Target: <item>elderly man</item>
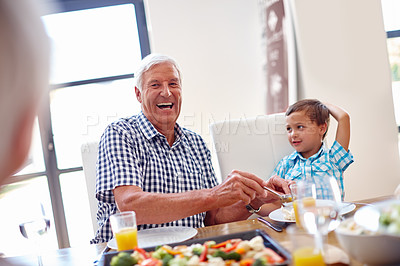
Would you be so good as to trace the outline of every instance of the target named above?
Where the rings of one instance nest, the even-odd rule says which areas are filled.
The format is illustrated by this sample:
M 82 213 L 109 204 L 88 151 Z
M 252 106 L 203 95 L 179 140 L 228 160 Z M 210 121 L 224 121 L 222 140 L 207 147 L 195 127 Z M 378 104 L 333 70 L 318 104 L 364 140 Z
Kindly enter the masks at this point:
M 95 243 L 109 241 L 112 235 L 108 217 L 118 211 L 135 210 L 139 229 L 152 228 L 162 226 L 182 226 L 199 227 L 245 219 L 263 205 L 278 200 L 263 189 L 263 185 L 288 193 L 289 189 L 286 181 L 275 177 L 266 182 L 252 174 L 234 170 L 222 184 L 217 184 L 208 148 L 201 137 L 197 134 L 179 126 L 176 122 L 180 113 L 182 100 L 181 72 L 176 62 L 168 56 L 152 54 L 143 59 L 141 65 L 136 73 L 136 83 L 135 92 L 137 99 L 141 104 L 142 111 L 137 115 L 114 122 L 107 127 L 100 141 L 97 174 L 96 196 L 99 201 L 98 216 L 99 227 L 96 236 L 91 242 Z

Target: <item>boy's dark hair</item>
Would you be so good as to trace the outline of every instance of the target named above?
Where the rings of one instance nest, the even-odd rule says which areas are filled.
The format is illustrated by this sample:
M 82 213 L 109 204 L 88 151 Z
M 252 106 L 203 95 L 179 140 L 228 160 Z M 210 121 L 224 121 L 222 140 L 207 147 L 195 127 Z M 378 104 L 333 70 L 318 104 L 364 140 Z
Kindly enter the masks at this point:
M 330 117 L 329 109 L 322 103 L 318 100 L 314 99 L 304 99 L 295 103 L 288 108 L 285 115 L 288 116 L 294 112 L 298 112 L 305 111 L 306 115 L 310 118 L 311 121 L 317 123 L 318 126 L 327 123 L 327 129 L 323 136 L 323 140 L 324 139 L 327 133 L 329 125 Z

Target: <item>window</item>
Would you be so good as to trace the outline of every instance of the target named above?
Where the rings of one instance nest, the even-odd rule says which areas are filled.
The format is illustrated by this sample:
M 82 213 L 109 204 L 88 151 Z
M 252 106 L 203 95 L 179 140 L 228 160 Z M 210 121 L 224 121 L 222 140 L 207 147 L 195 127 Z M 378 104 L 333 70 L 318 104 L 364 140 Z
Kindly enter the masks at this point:
M 53 249 L 88 244 L 92 236 L 91 221 L 80 151 L 81 144 L 94 139 L 99 140 L 106 125 L 119 118 L 138 113 L 140 106 L 136 99 L 134 92 L 133 73 L 138 62 L 150 52 L 148 36 L 143 4 L 143 0 L 110 0 L 104 1 L 76 0 L 59 0 L 57 13 L 47 14 L 42 18 L 52 43 L 52 62 L 50 82 L 51 86 L 46 111 L 37 121 L 29 158 L 24 168 L 9 180 L 9 184 L 0 191 L 0 212 L 28 214 L 29 208 L 27 201 L 41 201 L 50 214 L 50 230 L 42 244 L 44 249 Z M 0 224 L 0 250 L 8 256 L 26 254 L 29 244 L 20 234 L 18 226 L 23 215 L 17 215 L 12 219 L 1 219 Z M 9 239 L 13 239 L 11 246 Z
M 399 133 L 400 131 L 400 18 L 397 13 L 400 8 L 400 1 L 396 0 L 382 0 L 382 7 L 385 29 L 387 33 L 387 44 L 390 64 L 392 77 L 392 90 L 396 122 L 399 128 Z M 399 143 L 400 141 L 400 134 L 399 135 Z M 400 150 L 400 144 L 399 147 Z

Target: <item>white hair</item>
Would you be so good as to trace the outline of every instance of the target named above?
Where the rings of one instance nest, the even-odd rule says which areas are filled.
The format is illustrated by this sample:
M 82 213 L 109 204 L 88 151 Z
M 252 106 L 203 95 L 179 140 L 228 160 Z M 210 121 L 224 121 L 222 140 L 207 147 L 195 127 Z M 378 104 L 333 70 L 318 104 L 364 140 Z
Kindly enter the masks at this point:
M 152 53 L 143 58 L 139 66 L 135 72 L 136 87 L 141 91 L 142 91 L 143 85 L 143 74 L 147 72 L 150 68 L 156 65 L 167 62 L 171 63 L 174 66 L 178 73 L 180 83 L 182 83 L 182 80 L 180 68 L 176 61 L 176 60 L 171 57 L 166 55 Z
M 49 74 L 49 40 L 40 16 L 42 8 L 38 0 L 0 0 L 0 171 L 2 168 L 4 159 L 12 148 L 12 138 L 16 131 L 17 124 L 21 122 L 28 109 L 37 110 L 40 101 L 45 92 L 48 93 Z

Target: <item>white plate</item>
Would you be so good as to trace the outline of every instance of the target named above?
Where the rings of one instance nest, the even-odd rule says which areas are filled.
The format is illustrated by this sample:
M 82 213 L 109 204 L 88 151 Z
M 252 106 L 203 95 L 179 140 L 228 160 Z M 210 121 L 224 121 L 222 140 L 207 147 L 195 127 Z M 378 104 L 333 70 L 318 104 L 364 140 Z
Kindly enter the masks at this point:
M 281 210 L 282 209 L 276 209 L 269 214 L 269 218 L 276 221 L 283 222 L 288 222 L 292 223 L 296 221 L 294 220 L 290 220 L 284 219 L 284 216 Z M 346 214 L 354 210 L 356 206 L 354 205 L 356 204 L 346 202 L 342 202 L 339 204 L 340 210 L 339 214 L 342 215 Z M 317 200 L 317 205 L 318 203 L 319 202 L 323 202 L 323 200 Z
M 163 227 L 147 229 L 142 230 L 138 231 L 138 245 L 140 248 L 144 248 L 173 243 L 178 242 L 184 241 L 196 235 L 198 231 L 194 228 L 190 227 L 177 226 L 172 227 Z M 109 248 L 113 249 L 117 249 L 116 241 L 113 237 L 107 244 Z

